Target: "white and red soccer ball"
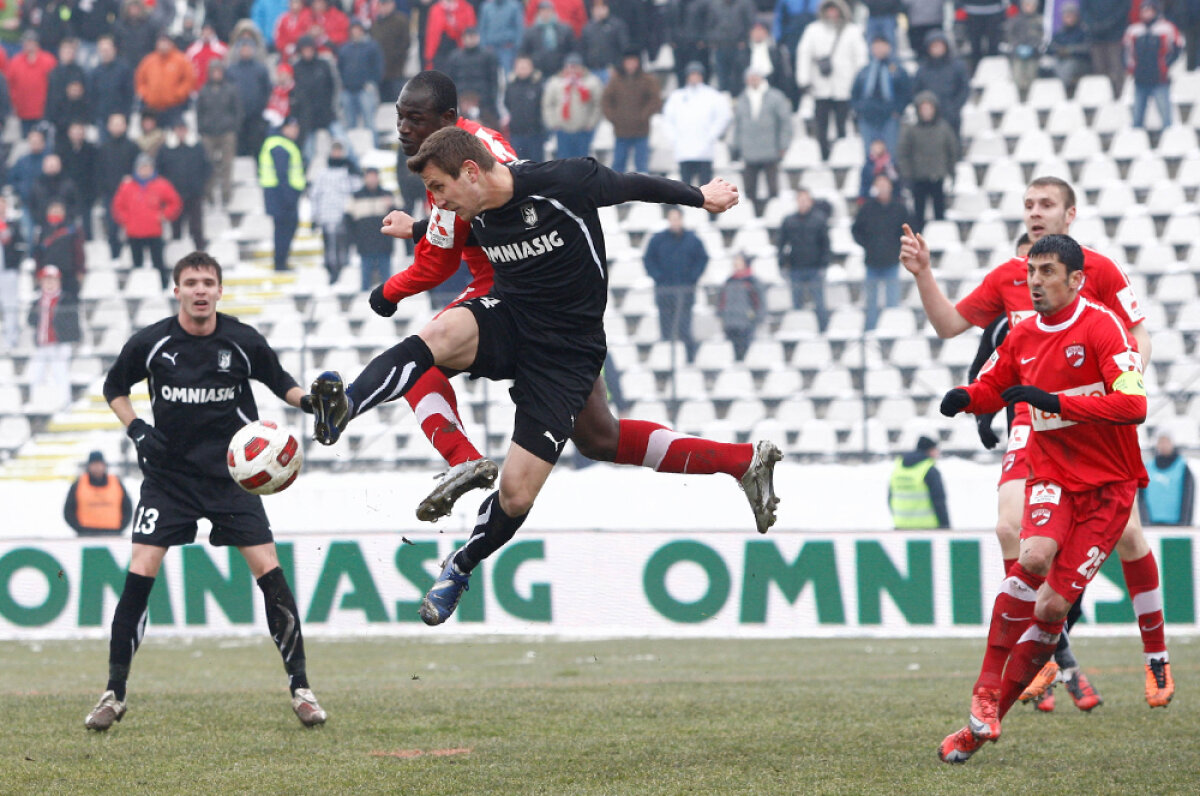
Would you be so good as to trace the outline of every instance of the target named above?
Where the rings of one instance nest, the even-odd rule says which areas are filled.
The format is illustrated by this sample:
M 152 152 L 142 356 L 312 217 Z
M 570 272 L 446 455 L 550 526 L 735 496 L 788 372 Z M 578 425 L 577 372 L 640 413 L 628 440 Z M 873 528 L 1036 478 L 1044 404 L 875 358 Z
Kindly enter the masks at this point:
M 260 420 L 248 424 L 239 430 L 230 441 L 227 454 L 227 464 L 231 476 L 236 483 L 248 492 L 259 495 L 275 494 L 289 487 L 298 475 L 303 463 L 303 456 L 297 437 L 288 430 L 271 421 Z

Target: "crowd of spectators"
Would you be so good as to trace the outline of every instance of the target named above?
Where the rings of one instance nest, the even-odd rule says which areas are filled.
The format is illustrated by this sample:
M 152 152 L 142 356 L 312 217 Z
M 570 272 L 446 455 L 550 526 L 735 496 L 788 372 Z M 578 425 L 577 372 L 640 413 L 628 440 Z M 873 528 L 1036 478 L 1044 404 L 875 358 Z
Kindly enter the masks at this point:
M 391 246 L 376 246 L 369 218 L 385 207 L 408 205 L 380 187 L 378 170 L 360 170 L 349 130 L 371 130 L 415 67 L 447 71 L 459 88 L 462 113 L 507 133 L 520 157 L 543 159 L 551 138 L 558 157 L 594 153 L 594 133 L 603 119 L 611 123 L 615 139 L 610 162 L 619 169 L 649 170 L 651 119 L 660 114 L 680 178 L 698 184 L 710 180 L 722 141 L 742 168 L 743 190 L 759 215 L 779 192 L 779 170 L 797 131 L 814 139 L 824 161 L 852 122 L 862 141 L 865 161 L 855 229 L 868 261 L 868 327 L 895 298 L 895 252 L 877 250 L 872 241 L 904 219 L 920 229 L 928 215 L 945 218 L 947 184 L 962 153 L 961 122 L 973 72 L 984 56 L 1004 54 L 1022 96 L 1038 76 L 1060 76 L 1069 95 L 1086 73 L 1107 75 L 1117 96 L 1128 76 L 1133 84 L 1133 125 L 1143 126 L 1152 103 L 1163 126 L 1171 124 L 1170 67 L 1181 55 L 1194 69 L 1200 35 L 1200 3 L 1190 0 L 955 0 L 587 0 L 27 0 L 0 4 L 0 124 L 16 118 L 0 153 L 12 217 L 0 219 L 5 280 L 24 256 L 57 270 L 64 302 L 74 301 L 87 271 L 84 242 L 102 234 L 114 259 L 128 242 L 136 268 L 147 256 L 168 283 L 163 241 L 187 232 L 197 249 L 206 247 L 205 209 L 231 208 L 235 157 L 253 156 L 276 231 L 276 268 L 287 269 L 299 198 L 307 193 L 325 244 L 325 266 L 334 281 L 358 251 L 364 289 L 391 272 Z M 823 326 L 828 316 L 816 276 L 828 265 L 828 214 L 802 190 L 778 252 L 797 304 L 813 301 Z M 15 340 L 10 282 L 5 282 L 4 340 Z M 683 307 L 665 312 L 678 333 L 687 325 Z M 322 134 L 336 142 L 328 157 L 316 147 Z M 745 285 L 752 255 L 736 277 Z

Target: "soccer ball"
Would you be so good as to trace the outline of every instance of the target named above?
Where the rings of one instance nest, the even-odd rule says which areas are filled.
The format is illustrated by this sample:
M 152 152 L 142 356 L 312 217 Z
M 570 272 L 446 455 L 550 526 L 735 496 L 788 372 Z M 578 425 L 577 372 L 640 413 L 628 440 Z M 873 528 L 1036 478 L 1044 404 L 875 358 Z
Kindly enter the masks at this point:
M 296 478 L 303 464 L 303 455 L 295 435 L 271 421 L 259 420 L 246 425 L 235 434 L 228 445 L 227 463 L 231 478 L 248 492 L 259 495 L 273 494 L 288 488 Z

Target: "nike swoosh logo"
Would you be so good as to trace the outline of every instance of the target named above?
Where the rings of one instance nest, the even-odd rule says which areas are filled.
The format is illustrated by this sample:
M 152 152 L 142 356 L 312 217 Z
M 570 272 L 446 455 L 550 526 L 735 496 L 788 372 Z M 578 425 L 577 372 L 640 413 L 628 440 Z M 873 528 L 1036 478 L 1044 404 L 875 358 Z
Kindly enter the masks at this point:
M 1013 622 L 1018 622 L 1032 620 L 1032 615 L 1027 617 L 1013 617 L 1009 616 L 1006 612 L 1003 612 L 1001 616 L 1005 620 Z
M 1025 358 L 1021 358 L 1021 364 L 1027 364 L 1037 359 L 1037 355 L 1033 357 Z
M 1080 585 L 1074 582 L 1072 582 L 1071 586 L 1073 589 L 1077 589 L 1082 590 L 1086 587 L 1086 583 L 1084 586 L 1080 586 Z
M 1025 285 L 1027 284 L 1027 280 L 1013 280 L 1014 287 L 1015 286 Z
M 143 435 L 136 438 L 135 439 L 135 444 L 139 444 L 145 437 L 145 435 Z
M 1164 622 L 1161 621 L 1155 625 L 1148 627 L 1144 625 L 1140 626 L 1141 631 L 1146 632 L 1150 632 L 1158 628 L 1163 626 Z

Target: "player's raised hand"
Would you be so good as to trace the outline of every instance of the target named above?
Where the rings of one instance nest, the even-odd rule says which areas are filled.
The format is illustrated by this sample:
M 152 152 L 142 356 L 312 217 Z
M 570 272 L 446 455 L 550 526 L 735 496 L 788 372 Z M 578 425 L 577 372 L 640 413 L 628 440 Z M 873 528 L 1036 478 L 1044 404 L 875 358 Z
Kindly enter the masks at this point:
M 722 213 L 737 204 L 739 200 L 737 187 L 721 178 L 715 178 L 700 188 L 705 200 L 702 208 L 711 213 Z
M 913 274 L 917 275 L 930 267 L 930 250 L 924 238 L 918 233 L 913 232 L 909 224 L 904 224 L 902 228 L 900 257 L 900 261 L 906 270 Z
M 411 239 L 413 235 L 414 218 L 407 213 L 399 210 L 393 210 L 382 220 L 381 233 L 398 239 Z

